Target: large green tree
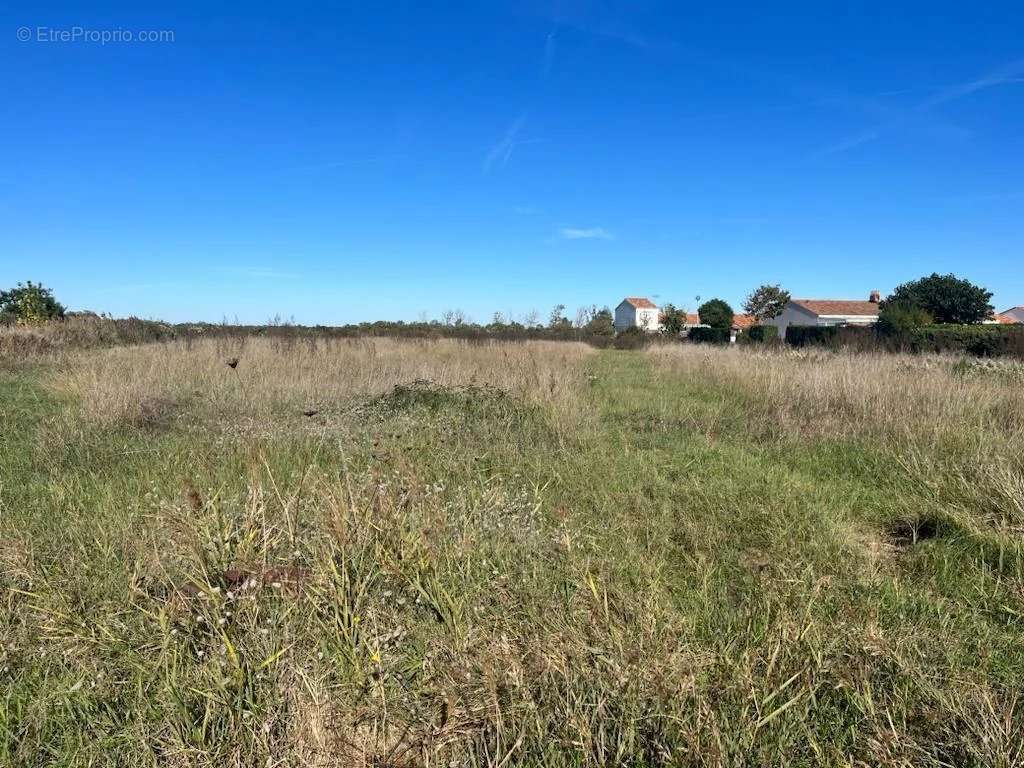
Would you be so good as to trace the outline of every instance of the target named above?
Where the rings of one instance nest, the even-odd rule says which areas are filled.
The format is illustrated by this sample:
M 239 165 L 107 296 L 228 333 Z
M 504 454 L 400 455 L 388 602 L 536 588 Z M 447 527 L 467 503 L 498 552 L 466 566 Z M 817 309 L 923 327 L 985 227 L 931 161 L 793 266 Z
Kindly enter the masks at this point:
M 63 317 L 66 308 L 55 299 L 51 290 L 40 284 L 27 281 L 7 291 L 0 291 L 0 315 L 6 315 L 14 318 L 19 324 L 32 324 L 41 323 L 47 320 Z
M 744 303 L 743 308 L 745 312 L 753 316 L 760 322 L 774 318 L 781 314 L 786 305 L 791 299 L 789 292 L 785 290 L 778 284 L 763 284 L 750 293 Z
M 698 315 L 702 323 L 713 328 L 729 329 L 732 325 L 734 318 L 734 314 L 733 310 L 729 304 L 723 300 L 715 298 L 708 301 L 701 305 L 698 310 Z
M 963 324 L 977 324 L 993 315 L 994 309 L 990 302 L 992 293 L 984 288 L 950 274 L 944 275 L 934 274 L 898 286 L 888 298 L 885 303 L 916 307 L 926 312 L 938 323 Z

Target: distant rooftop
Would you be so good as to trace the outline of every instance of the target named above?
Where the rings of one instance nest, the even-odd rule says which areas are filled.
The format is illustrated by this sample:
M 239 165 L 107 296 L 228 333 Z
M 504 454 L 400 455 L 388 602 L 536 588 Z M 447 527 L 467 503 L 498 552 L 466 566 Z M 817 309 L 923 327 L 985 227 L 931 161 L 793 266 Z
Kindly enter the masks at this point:
M 657 309 L 657 305 L 652 302 L 648 299 L 644 297 L 627 297 L 624 301 L 639 309 Z
M 828 316 L 832 315 L 845 316 L 877 316 L 879 312 L 879 303 L 874 301 L 856 300 L 802 299 L 792 299 L 793 303 L 818 316 Z

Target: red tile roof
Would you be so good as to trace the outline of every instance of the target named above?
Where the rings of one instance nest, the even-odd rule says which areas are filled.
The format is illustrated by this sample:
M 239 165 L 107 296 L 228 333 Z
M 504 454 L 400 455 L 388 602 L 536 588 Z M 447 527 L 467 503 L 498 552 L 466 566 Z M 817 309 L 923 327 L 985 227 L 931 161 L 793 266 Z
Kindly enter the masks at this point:
M 734 316 L 732 328 L 736 329 L 745 330 L 757 324 L 756 318 L 751 315 L 739 314 Z M 703 325 L 697 313 L 687 313 L 686 318 L 686 325 L 691 326 Z
M 793 299 L 793 303 L 819 316 L 828 315 L 864 316 L 877 316 L 879 312 L 879 304 L 870 301 L 858 300 L 826 300 L 804 299 Z
M 648 299 L 643 297 L 628 297 L 624 300 L 636 308 L 651 309 L 655 309 L 658 307 Z
M 752 315 L 740 314 L 735 314 L 733 320 L 732 327 L 736 329 L 745 330 L 757 324 L 756 318 Z

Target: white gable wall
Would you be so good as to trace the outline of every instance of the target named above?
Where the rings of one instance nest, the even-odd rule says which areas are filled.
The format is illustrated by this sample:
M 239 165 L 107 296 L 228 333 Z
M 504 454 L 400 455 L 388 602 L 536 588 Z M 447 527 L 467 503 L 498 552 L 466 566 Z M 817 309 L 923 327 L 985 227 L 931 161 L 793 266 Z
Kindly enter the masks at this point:
M 818 325 L 818 319 L 817 315 L 799 306 L 792 302 L 788 302 L 780 315 L 774 318 L 767 320 L 766 324 L 774 325 L 779 328 L 779 338 L 785 338 L 786 328 L 790 325 Z
M 660 309 L 656 308 L 645 308 L 636 310 L 636 326 L 648 331 L 658 331 L 661 329 L 660 316 Z
M 660 315 L 660 308 L 637 308 L 628 302 L 623 301 L 616 308 L 614 318 L 615 329 L 620 332 L 632 327 L 636 327 L 652 332 L 661 330 Z

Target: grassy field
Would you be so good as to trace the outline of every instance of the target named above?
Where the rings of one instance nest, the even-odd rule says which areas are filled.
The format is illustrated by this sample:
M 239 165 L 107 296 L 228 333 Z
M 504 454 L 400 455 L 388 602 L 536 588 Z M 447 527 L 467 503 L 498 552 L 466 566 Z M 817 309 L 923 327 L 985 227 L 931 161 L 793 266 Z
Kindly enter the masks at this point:
M 713 349 L 681 345 L 636 352 L 600 351 L 569 343 L 481 344 L 371 340 L 292 343 L 261 338 L 122 347 L 9 362 L 0 372 L 0 764 L 14 766 L 536 766 L 1017 766 L 1024 759 L 1024 368 L 950 359 Z

